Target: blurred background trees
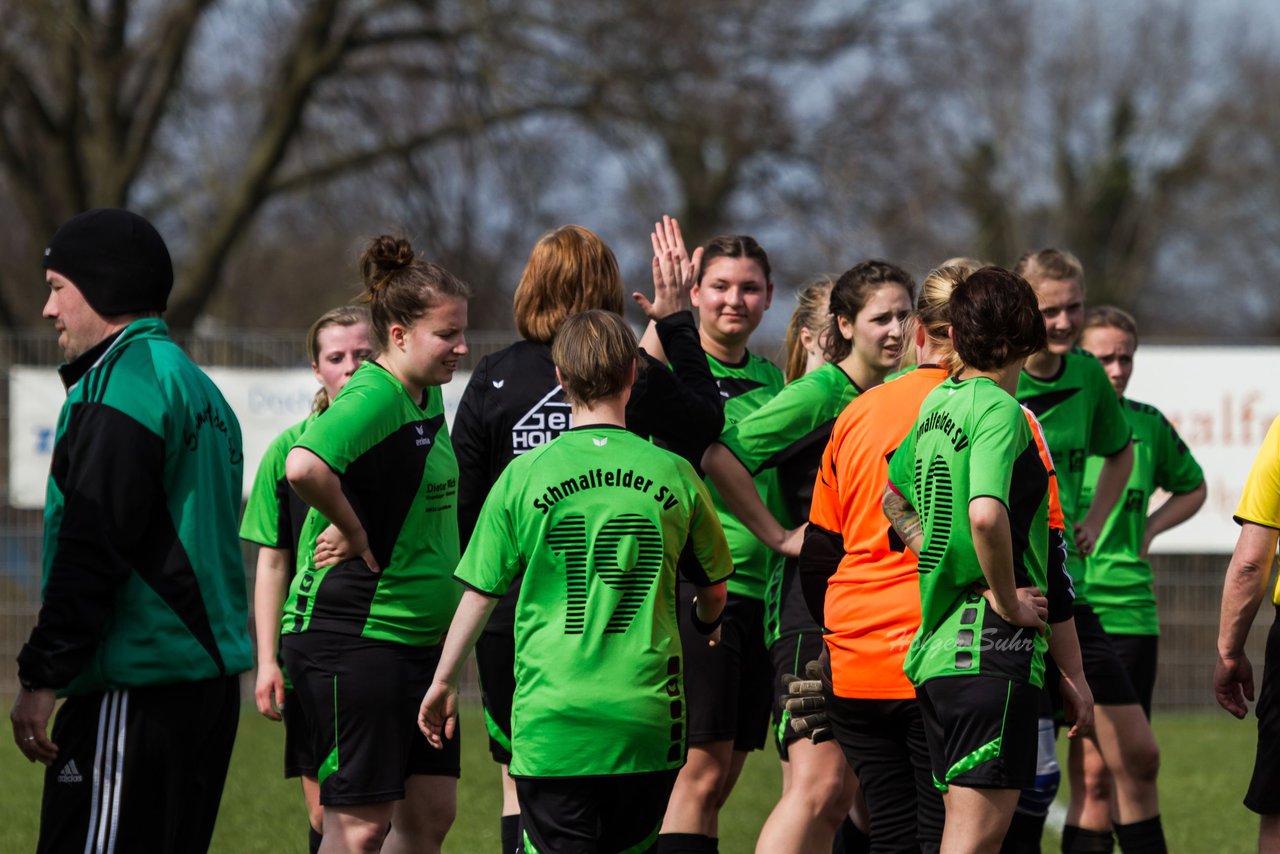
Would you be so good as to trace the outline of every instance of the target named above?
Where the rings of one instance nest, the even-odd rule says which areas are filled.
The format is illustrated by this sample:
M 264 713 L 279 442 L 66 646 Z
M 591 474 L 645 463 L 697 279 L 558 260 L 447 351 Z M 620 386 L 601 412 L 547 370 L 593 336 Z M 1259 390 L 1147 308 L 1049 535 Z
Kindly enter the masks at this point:
M 1268 273 L 1280 248 L 1280 54 L 1280 14 L 1261 1 L 1207 6 L 1173 0 L 1063 4 L 1024 0 L 902 2 L 806 0 L 556 0 L 7 0 L 0 16 L 0 326 L 39 325 L 41 248 L 59 222 L 88 206 L 128 206 L 152 217 L 171 244 L 179 276 L 168 318 L 177 326 L 296 327 L 356 292 L 355 257 L 364 238 L 396 231 L 475 285 L 474 327 L 509 327 L 509 295 L 534 239 L 548 227 L 579 221 L 610 241 L 634 285 L 646 285 L 649 223 L 666 211 L 678 215 L 693 240 L 725 230 L 755 233 L 769 250 L 784 290 L 813 272 L 844 269 L 870 254 L 893 258 L 921 275 L 944 257 L 962 253 L 1010 265 L 1023 250 L 1054 244 L 1075 250 L 1087 266 L 1089 297 L 1138 310 L 1148 333 L 1280 335 Z

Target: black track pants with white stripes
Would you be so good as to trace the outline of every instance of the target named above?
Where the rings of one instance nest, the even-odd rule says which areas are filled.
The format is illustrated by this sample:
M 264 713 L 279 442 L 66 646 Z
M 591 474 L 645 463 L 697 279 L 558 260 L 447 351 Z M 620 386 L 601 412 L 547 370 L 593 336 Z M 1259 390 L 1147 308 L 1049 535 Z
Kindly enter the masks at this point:
M 127 852 L 204 852 L 210 844 L 239 716 L 239 679 L 233 676 L 197 682 L 127 689 L 69 698 L 58 711 L 51 734 L 59 755 L 45 774 L 38 852 L 120 854 Z

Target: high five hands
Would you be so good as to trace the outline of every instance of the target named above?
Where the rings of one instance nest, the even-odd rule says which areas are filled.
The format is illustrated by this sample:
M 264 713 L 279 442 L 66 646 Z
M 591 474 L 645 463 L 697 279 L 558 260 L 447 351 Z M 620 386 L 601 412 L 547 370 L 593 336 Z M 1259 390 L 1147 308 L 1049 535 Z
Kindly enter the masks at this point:
M 691 258 L 688 254 L 678 221 L 664 214 L 662 221 L 655 224 L 651 237 L 653 249 L 652 271 L 654 283 L 654 298 L 652 302 L 642 293 L 634 292 L 632 297 L 649 319 L 657 321 L 677 312 L 691 309 L 690 292 L 699 268 L 703 251 L 701 247 L 695 249 Z

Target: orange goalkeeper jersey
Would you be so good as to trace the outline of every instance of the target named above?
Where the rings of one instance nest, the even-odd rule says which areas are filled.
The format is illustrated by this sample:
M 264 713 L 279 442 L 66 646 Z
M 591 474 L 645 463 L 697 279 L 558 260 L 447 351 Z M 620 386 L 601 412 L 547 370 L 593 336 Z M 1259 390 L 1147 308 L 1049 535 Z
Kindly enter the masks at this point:
M 923 399 L 948 376 L 946 369 L 926 365 L 861 394 L 837 419 L 816 479 L 810 514 L 810 523 L 841 535 L 845 553 L 829 583 L 823 605 L 835 695 L 845 698 L 894 699 L 915 698 L 915 690 L 902 671 L 906 652 L 921 622 L 916 558 L 904 545 L 883 514 L 881 502 L 887 478 L 888 459 L 914 424 Z
M 888 459 L 915 422 L 922 400 L 948 376 L 944 368 L 925 366 L 866 392 L 846 407 L 834 427 L 816 479 L 810 515 L 810 523 L 841 535 L 845 553 L 826 590 L 824 613 L 835 695 L 842 697 L 868 699 L 906 699 L 915 697 L 915 690 L 902 671 L 906 653 L 921 621 L 916 557 L 901 542 L 883 514 L 881 500 L 887 478 Z M 1024 409 L 1049 476 L 1049 526 L 1062 531 L 1064 525 L 1052 460 L 1039 424 L 1032 413 Z

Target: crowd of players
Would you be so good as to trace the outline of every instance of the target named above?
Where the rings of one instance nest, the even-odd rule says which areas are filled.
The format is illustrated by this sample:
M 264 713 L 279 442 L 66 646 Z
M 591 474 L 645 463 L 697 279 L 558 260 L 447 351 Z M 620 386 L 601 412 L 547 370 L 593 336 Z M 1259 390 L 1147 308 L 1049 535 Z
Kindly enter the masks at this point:
M 750 753 L 772 740 L 782 763 L 782 792 L 757 841 L 758 852 L 1036 851 L 1060 781 L 1055 738 L 1068 730 L 1070 795 L 1062 851 L 1165 851 L 1157 790 L 1159 752 L 1149 724 L 1159 631 L 1148 552 L 1153 537 L 1195 514 L 1205 499 L 1204 473 L 1157 409 L 1124 397 L 1139 338 L 1134 318 L 1112 307 L 1085 308 L 1084 269 L 1066 250 L 1030 251 L 1008 269 L 965 258 L 947 259 L 918 283 L 900 266 L 873 259 L 805 284 L 788 328 L 784 372 L 748 346 L 775 294 L 767 252 L 750 236 L 718 236 L 689 254 L 677 223 L 665 217 L 652 232 L 654 295 L 632 294 L 650 322 L 639 341 L 621 318 L 627 295 L 612 250 L 589 229 L 566 225 L 539 239 L 513 296 L 519 341 L 478 361 L 450 429 L 440 393 L 466 354 L 468 286 L 394 237 L 375 238 L 360 257 L 364 299 L 321 316 L 306 341 L 320 389 L 311 415 L 273 441 L 258 470 L 239 534 L 259 546 L 255 595 L 258 711 L 286 723 L 286 775 L 302 777 L 313 851 L 438 851 L 455 817 L 459 766 L 457 684 L 466 656 L 476 654 L 490 751 L 501 770 L 503 852 L 716 852 L 719 815 Z M 71 767 L 18 699 L 13 716 L 18 745 L 61 778 Z M 1224 704 L 1253 692 L 1247 659 L 1224 646 L 1217 685 Z M 1279 499 L 1242 505 L 1240 519 L 1269 530 Z M 44 691 L 51 678 L 25 663 L 24 690 Z M 23 656 L 33 662 L 45 616 Z M 1169 496 L 1149 513 L 1157 489 Z
M 312 418 L 283 435 L 261 468 L 241 535 L 262 545 L 257 588 L 259 710 L 290 717 L 288 772 L 304 778 L 315 846 L 355 849 L 438 846 L 453 819 L 457 763 L 456 684 L 465 655 L 476 650 L 491 753 L 502 769 L 504 851 L 716 851 L 719 815 L 749 752 L 773 740 L 783 764 L 783 793 L 757 841 L 759 851 L 1036 850 L 1057 785 L 1055 732 L 1071 726 L 1071 798 L 1062 850 L 1163 851 L 1156 783 L 1158 751 L 1148 723 L 1159 634 L 1147 550 L 1152 537 L 1191 516 L 1204 501 L 1204 476 L 1170 424 L 1152 407 L 1123 398 L 1138 340 L 1133 318 L 1114 308 L 1084 313 L 1084 270 L 1067 251 L 1029 252 L 1009 271 L 960 257 L 943 263 L 920 286 L 900 266 L 873 260 L 803 286 L 787 333 L 786 374 L 747 345 L 774 297 L 768 254 L 749 236 L 721 236 L 688 254 L 678 224 L 666 217 L 652 232 L 654 296 L 633 295 L 651 320 L 638 348 L 619 322 L 626 294 L 611 250 L 589 229 L 565 225 L 538 240 L 514 296 L 519 342 L 478 362 L 450 432 L 440 428 L 438 389 L 464 354 L 465 290 L 398 240 L 376 240 L 363 257 L 370 321 L 348 309 L 320 318 L 307 342 L 323 390 Z M 455 496 L 463 559 L 450 552 L 452 518 L 429 505 Z M 426 467 L 406 448 L 426 417 L 432 425 Z M 302 559 L 287 598 L 281 553 L 298 542 Z M 297 695 L 289 700 L 272 639 L 278 629 Z M 433 457 L 456 456 L 457 478 L 428 474 Z M 420 720 L 434 751 L 409 728 L 423 693 Z M 454 577 L 465 589 L 447 635 Z M 1173 495 L 1148 517 L 1148 500 L 1158 487 Z M 374 378 L 389 389 L 383 399 L 365 388 Z

